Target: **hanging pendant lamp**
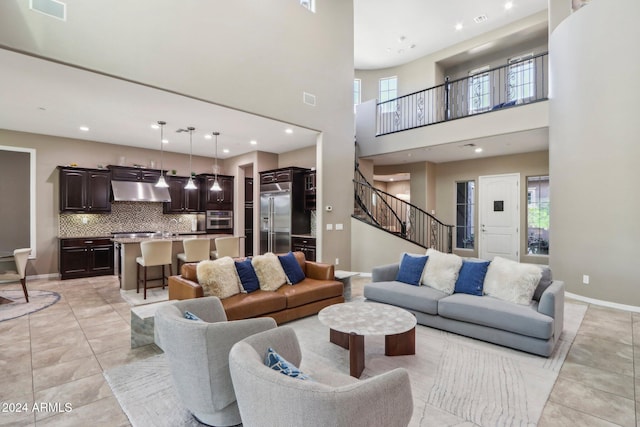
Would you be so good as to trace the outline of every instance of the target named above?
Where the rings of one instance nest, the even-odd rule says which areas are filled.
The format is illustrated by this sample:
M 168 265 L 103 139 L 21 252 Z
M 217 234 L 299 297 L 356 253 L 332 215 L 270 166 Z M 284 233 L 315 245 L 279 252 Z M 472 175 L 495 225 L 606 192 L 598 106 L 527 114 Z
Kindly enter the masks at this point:
M 161 173 L 157 183 L 156 182 L 155 187 L 168 188 L 169 186 L 166 182 L 164 175 L 163 162 L 163 131 L 164 127 L 167 123 L 163 121 L 159 121 L 157 122 L 160 127 L 161 135 L 160 141 L 161 153 L 161 164 L 160 162 L 161 169 Z
M 190 139 L 190 152 L 189 173 L 189 179 L 185 187 L 184 188 L 188 190 L 192 190 L 197 189 L 197 187 L 194 182 L 193 178 L 192 165 L 192 134 L 195 129 L 194 127 L 188 127 L 187 130 L 189 131 Z
M 221 191 L 222 189 L 218 182 L 217 176 L 218 174 L 218 138 L 219 132 L 213 132 L 212 135 L 215 136 L 215 171 L 214 180 L 213 184 L 210 189 L 212 191 Z

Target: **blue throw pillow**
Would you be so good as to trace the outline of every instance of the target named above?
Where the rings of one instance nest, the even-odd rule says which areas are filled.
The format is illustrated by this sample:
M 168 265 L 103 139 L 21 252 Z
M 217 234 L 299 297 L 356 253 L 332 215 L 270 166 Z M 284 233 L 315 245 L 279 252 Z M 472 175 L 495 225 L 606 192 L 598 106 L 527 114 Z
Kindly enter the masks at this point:
M 184 318 L 187 319 L 195 321 L 203 321 L 198 316 L 189 311 L 185 311 L 184 314 Z
M 287 277 L 289 281 L 292 285 L 300 282 L 305 279 L 305 275 L 297 260 L 292 252 L 287 253 L 289 254 L 283 255 L 278 257 Z
M 476 262 L 464 260 L 462 266 L 459 272 L 458 278 L 455 284 L 455 293 L 464 293 L 472 295 L 483 296 L 483 287 L 484 279 L 490 263 L 489 261 Z
M 260 289 L 259 280 L 252 265 L 250 257 L 242 261 L 235 261 L 235 266 L 243 288 L 247 293 L 250 293 Z
M 264 362 L 266 366 L 290 377 L 297 378 L 303 380 L 307 380 L 311 378 L 303 372 L 298 368 L 289 362 L 281 356 L 270 347 L 269 347 Z
M 412 256 L 406 253 L 405 253 L 402 258 L 396 278 L 396 280 L 405 283 L 416 286 L 419 286 L 423 271 L 428 258 L 427 256 Z

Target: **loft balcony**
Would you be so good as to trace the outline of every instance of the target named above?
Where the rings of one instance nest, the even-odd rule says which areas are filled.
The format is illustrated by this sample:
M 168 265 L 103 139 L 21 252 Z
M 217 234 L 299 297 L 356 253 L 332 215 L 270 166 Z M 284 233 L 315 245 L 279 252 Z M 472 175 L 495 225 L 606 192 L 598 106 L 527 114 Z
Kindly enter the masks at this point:
M 548 85 L 548 52 L 515 61 L 500 67 L 476 70 L 468 77 L 455 80 L 447 80 L 442 84 L 393 99 L 380 102 L 370 101 L 358 106 L 356 118 L 356 138 L 364 156 L 411 149 L 417 146 L 429 146 L 470 139 L 548 127 Z

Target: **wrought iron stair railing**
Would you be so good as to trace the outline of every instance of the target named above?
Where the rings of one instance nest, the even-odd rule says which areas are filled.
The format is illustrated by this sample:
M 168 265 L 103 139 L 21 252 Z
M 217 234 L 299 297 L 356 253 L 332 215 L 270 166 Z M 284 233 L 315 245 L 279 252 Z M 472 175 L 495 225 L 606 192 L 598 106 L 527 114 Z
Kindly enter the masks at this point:
M 353 217 L 380 229 L 393 234 L 425 248 L 433 248 L 443 252 L 452 253 L 452 238 L 453 226 L 445 224 L 432 215 L 416 206 L 386 192 L 378 189 L 370 184 L 358 169 L 356 169 L 356 176 L 353 181 L 354 185 L 355 204 Z

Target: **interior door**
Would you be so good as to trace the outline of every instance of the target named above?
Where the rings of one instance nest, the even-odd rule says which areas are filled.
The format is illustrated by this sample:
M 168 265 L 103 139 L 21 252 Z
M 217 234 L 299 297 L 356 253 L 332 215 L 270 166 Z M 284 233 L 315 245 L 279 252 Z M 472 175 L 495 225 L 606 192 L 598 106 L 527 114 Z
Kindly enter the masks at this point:
M 519 202 L 519 188 L 520 174 L 506 174 L 505 175 L 479 176 L 479 228 L 480 232 L 479 247 L 479 258 L 490 260 L 496 256 L 519 261 L 519 229 L 520 225 Z

